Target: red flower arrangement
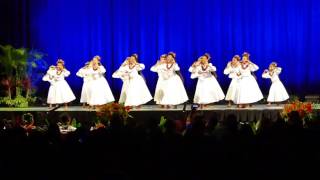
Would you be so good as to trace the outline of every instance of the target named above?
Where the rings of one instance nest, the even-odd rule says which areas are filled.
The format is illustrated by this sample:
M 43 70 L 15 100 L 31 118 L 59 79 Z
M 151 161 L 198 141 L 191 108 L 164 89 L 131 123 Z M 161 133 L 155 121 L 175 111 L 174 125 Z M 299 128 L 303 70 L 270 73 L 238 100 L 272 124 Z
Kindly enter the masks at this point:
M 298 112 L 302 120 L 305 120 L 306 116 L 307 117 L 311 119 L 313 112 L 313 108 L 312 103 L 308 102 L 302 102 L 297 100 L 285 105 L 283 111 L 281 113 L 282 118 L 285 118 L 283 119 L 288 120 L 288 117 L 290 113 L 294 111 Z

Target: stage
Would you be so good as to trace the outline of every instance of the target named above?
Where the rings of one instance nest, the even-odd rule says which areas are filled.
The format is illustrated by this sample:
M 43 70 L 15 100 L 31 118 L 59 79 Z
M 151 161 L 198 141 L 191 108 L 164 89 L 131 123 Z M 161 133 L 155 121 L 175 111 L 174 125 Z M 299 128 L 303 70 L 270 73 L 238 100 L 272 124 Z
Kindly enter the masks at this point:
M 55 109 L 47 107 L 14 108 L 2 107 L 0 109 L 0 117 L 2 121 L 4 119 L 9 120 L 13 120 L 11 119 L 19 120 L 24 113 L 30 113 L 34 115 L 35 123 L 39 125 L 43 124 L 45 119 L 51 121 L 58 121 L 59 118 L 64 115 L 68 115 L 73 119 L 75 119 L 83 125 L 88 127 L 92 126 L 96 119 L 96 110 L 92 109 L 84 108 L 80 106 L 71 106 L 66 109 L 62 107 Z M 223 105 L 213 105 L 206 107 L 202 109 L 197 109 L 198 113 L 203 116 L 207 119 L 214 119 L 218 121 L 222 121 L 230 114 L 234 114 L 237 118 L 237 120 L 243 122 L 247 121 L 268 120 L 276 121 L 279 115 L 282 110 L 284 105 L 273 105 L 269 106 L 260 104 L 247 108 L 238 108 L 234 105 L 230 107 Z M 130 114 L 137 123 L 141 123 L 145 124 L 149 121 L 160 121 L 161 116 L 174 120 L 181 120 L 185 119 L 191 111 L 191 103 L 186 105 L 180 105 L 174 109 L 167 109 L 161 108 L 156 105 L 147 105 L 143 106 L 139 109 L 131 109 Z

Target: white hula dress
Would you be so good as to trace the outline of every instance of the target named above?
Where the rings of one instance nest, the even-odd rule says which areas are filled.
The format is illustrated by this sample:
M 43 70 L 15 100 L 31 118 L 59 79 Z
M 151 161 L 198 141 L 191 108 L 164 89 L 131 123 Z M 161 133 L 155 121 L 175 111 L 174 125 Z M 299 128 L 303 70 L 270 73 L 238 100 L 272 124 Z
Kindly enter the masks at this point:
M 118 70 L 113 73 L 112 77 L 114 78 L 118 78 L 122 80 L 123 82 L 122 88 L 121 91 L 120 97 L 118 102 L 122 104 L 124 104 L 127 96 L 127 92 L 129 81 L 129 75 L 128 71 L 125 70 L 124 66 L 121 66 Z
M 42 79 L 44 81 L 46 81 L 50 82 L 50 85 L 47 98 L 47 103 L 50 104 L 59 104 L 68 103 L 76 99 L 76 98 L 70 87 L 65 79 L 65 77 L 69 77 L 70 73 L 69 71 L 65 69 L 60 73 L 55 69 L 50 68 Z
M 265 78 L 270 78 L 272 83 L 270 88 L 269 93 L 267 100 L 269 102 L 281 102 L 285 101 L 289 99 L 289 96 L 284 86 L 279 77 L 280 72 L 281 74 L 282 69 L 281 67 L 277 67 L 272 74 L 269 71 L 262 74 L 262 77 Z
M 207 68 L 205 69 L 204 70 L 202 66 L 192 67 L 192 65 L 189 69 L 189 72 L 191 72 L 191 78 L 193 79 L 198 78 L 198 80 L 195 93 L 193 102 L 199 104 L 208 104 L 217 102 L 223 100 L 225 97 L 224 93 L 221 88 L 217 80 L 213 74 L 211 73 L 216 71 L 216 67 L 209 63 Z
M 237 74 L 239 71 L 239 67 L 232 67 L 230 61 L 227 66 L 224 70 L 224 74 L 227 75 L 228 75 L 229 78 L 232 79 L 226 94 L 225 100 L 229 101 L 233 101 L 235 97 L 235 94 L 239 84 L 239 76 L 238 78 Z
M 164 77 L 163 86 L 163 96 L 159 104 L 164 105 L 178 105 L 188 101 L 188 97 L 185 88 L 181 79 L 179 75 L 175 72 L 180 70 L 180 69 L 177 63 L 176 63 L 170 66 L 164 65 L 166 66 L 163 72 L 163 79 Z
M 92 106 L 97 105 L 102 105 L 115 101 L 114 97 L 107 81 L 104 76 L 106 70 L 101 64 L 97 70 L 95 70 L 92 68 L 90 68 L 88 72 L 90 77 L 89 86 L 89 93 L 90 93 L 89 97 L 88 104 Z
M 144 64 L 137 64 L 132 68 L 130 68 L 129 65 L 121 66 L 113 75 L 114 78 L 121 78 L 123 81 L 123 85 L 120 96 L 119 103 L 124 103 L 125 106 L 137 106 L 142 105 L 152 100 L 152 97 L 144 79 L 138 72 L 144 69 L 145 68 Z
M 254 76 L 250 73 L 256 71 L 260 68 L 258 66 L 252 63 L 245 67 L 244 68 L 241 64 L 239 69 L 239 71 L 241 75 L 239 77 L 240 79 L 238 87 L 235 94 L 234 100 L 233 100 L 235 104 L 248 104 L 257 102 L 263 99 L 263 95 Z
M 90 98 L 90 82 L 92 78 L 91 77 L 89 71 L 91 70 L 87 68 L 82 68 L 75 74 L 79 77 L 83 78 L 83 84 L 81 94 L 80 103 L 88 103 Z
M 160 104 L 164 94 L 163 92 L 163 88 L 165 83 L 164 82 L 164 73 L 166 66 L 166 64 L 157 64 L 151 67 L 151 69 L 152 72 L 157 72 L 158 74 L 158 78 L 155 91 L 154 100 L 157 103 L 155 104 Z

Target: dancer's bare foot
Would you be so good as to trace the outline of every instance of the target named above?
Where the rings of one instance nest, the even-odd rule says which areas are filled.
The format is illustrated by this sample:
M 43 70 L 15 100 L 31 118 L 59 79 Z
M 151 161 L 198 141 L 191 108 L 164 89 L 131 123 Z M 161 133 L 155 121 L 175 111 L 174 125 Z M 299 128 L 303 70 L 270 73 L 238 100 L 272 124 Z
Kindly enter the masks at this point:
M 49 108 L 52 108 L 52 104 L 49 104 Z
M 165 105 L 160 105 L 160 108 L 165 108 Z
M 266 105 L 271 106 L 271 102 L 270 102 Z
M 85 103 L 83 103 L 82 108 L 87 108 L 87 107 Z
M 64 104 L 64 109 L 67 110 L 68 109 L 68 105 L 66 104 Z
M 228 107 L 231 107 L 232 105 L 230 101 L 229 100 Z

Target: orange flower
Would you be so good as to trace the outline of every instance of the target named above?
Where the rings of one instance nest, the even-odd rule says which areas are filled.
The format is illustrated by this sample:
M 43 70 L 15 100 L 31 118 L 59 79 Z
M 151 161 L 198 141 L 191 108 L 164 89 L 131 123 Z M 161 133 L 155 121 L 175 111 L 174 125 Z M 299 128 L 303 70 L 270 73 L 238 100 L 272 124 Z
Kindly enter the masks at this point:
M 309 103 L 305 105 L 307 106 L 305 108 L 308 113 L 310 113 L 314 110 L 312 110 L 312 105 L 313 104 Z

